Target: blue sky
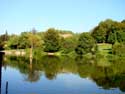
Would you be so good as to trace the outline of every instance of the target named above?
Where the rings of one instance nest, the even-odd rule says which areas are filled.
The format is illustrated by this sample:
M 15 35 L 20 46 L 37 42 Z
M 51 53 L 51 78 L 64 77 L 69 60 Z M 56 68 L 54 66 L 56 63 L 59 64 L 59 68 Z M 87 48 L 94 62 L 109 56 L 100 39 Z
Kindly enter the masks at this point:
M 19 34 L 20 32 L 32 30 L 30 29 L 35 28 L 39 31 L 44 31 L 51 27 L 53 27 L 59 29 L 70 30 L 74 32 L 81 32 L 88 31 L 95 27 L 99 22 L 108 18 L 110 18 L 117 21 L 121 21 L 121 20 L 125 19 L 125 0 L 0 0 L 0 34 L 3 34 L 7 29 L 9 34 L 16 33 L 14 34 Z

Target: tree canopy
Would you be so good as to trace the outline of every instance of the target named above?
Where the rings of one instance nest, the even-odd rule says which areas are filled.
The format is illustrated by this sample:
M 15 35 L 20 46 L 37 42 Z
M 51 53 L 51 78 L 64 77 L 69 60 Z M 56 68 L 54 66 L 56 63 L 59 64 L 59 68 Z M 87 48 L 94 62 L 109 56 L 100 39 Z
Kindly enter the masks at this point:
M 60 47 L 60 38 L 59 33 L 53 28 L 51 28 L 47 30 L 44 35 L 44 51 L 47 52 L 55 52 L 59 51 Z
M 100 22 L 99 25 L 94 28 L 91 33 L 93 37 L 94 37 L 98 44 L 99 43 L 109 43 L 113 44 L 117 41 L 122 42 L 124 41 L 124 39 L 125 25 L 124 20 L 121 22 L 117 22 L 110 19 L 107 19 L 107 20 Z M 120 35 L 123 34 L 123 36 Z
M 62 54 L 75 54 L 75 52 L 79 55 L 83 55 L 87 53 L 94 52 L 95 52 L 96 48 L 98 48 L 98 45 L 95 44 L 99 43 L 108 43 L 109 45 L 112 44 L 112 51 L 113 53 L 117 53 L 117 50 L 121 48 L 122 49 L 124 49 L 125 43 L 125 20 L 119 22 L 111 19 L 106 19 L 108 20 L 101 21 L 91 32 L 75 33 L 69 30 L 60 30 L 52 28 L 48 29 L 49 30 L 42 32 L 38 32 L 34 27 L 31 31 L 27 31 L 20 33 L 22 34 L 17 35 L 11 34 L 13 35 L 8 35 L 8 31 L 6 29 L 5 34 L 1 35 L 0 36 L 0 50 L 7 49 L 26 49 L 30 48 L 35 49 L 39 48 L 43 51 L 41 52 L 58 52 Z M 120 44 L 120 46 L 115 44 L 118 43 Z M 41 49 L 42 48 L 44 49 Z M 122 51 L 121 52 L 122 54 Z
M 85 54 L 91 52 L 92 52 L 92 48 L 95 46 L 95 42 L 94 38 L 89 34 L 91 33 L 82 33 L 79 38 L 78 41 L 78 43 L 76 49 L 75 48 L 76 53 L 80 55 Z

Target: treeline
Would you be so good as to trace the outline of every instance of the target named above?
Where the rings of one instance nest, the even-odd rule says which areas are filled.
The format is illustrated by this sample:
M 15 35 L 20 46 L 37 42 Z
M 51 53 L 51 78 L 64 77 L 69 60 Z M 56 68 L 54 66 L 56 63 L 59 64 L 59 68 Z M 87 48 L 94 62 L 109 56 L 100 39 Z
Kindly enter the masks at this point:
M 0 36 L 0 49 L 25 49 L 30 48 L 35 49 L 39 48 L 44 52 L 49 52 L 53 53 L 55 52 L 59 52 L 62 54 L 73 54 L 77 53 L 78 55 L 82 55 L 87 53 L 91 53 L 93 54 L 97 52 L 98 50 L 98 44 L 101 43 L 108 43 L 113 45 L 112 48 L 112 53 L 120 56 L 124 54 L 122 53 L 125 53 L 125 20 L 124 20 L 120 22 L 114 21 L 110 19 L 108 19 L 106 20 L 101 22 L 93 29 L 89 32 L 77 33 L 79 34 L 74 33 L 71 31 L 61 30 L 57 30 L 53 28 L 51 28 L 44 32 L 38 32 L 38 31 L 34 29 L 28 32 L 23 32 L 19 35 L 8 35 L 7 30 L 6 33 Z
M 78 35 L 73 33 L 72 31 L 62 30 L 57 30 L 53 28 L 51 28 L 46 31 L 42 32 L 38 32 L 38 31 L 34 29 L 30 31 L 24 32 L 23 32 L 19 35 L 11 34 L 13 35 L 8 35 L 7 31 L 6 30 L 6 34 L 1 35 L 0 38 L 0 44 L 1 50 L 6 49 L 4 50 L 15 49 L 26 49 L 30 48 L 35 49 L 41 49 L 41 51 L 46 52 L 54 52 L 61 51 L 61 53 L 68 53 L 74 50 L 75 47 L 77 42 L 76 43 L 77 37 Z
M 125 42 L 125 20 L 124 20 L 121 22 L 114 21 L 110 19 L 107 19 L 107 20 L 100 22 L 98 26 L 95 27 L 92 31 L 92 35 L 95 39 L 97 42 L 98 43 L 109 43 L 114 44 L 116 42 L 121 42 L 119 43 Z
M 120 22 L 114 21 L 110 19 L 106 19 L 108 20 L 103 21 L 98 24 L 98 26 L 97 26 L 91 31 L 91 35 L 93 36 L 97 43 L 108 43 L 113 45 L 112 48 L 112 52 L 113 54 L 121 56 L 121 55 L 125 55 L 125 20 L 124 20 Z

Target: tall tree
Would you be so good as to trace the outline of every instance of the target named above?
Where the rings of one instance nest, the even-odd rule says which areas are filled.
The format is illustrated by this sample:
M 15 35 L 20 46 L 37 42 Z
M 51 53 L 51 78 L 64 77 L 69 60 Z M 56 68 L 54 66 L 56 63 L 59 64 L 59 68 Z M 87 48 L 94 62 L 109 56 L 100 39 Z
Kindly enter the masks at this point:
M 44 35 L 44 47 L 45 45 L 44 50 L 46 52 L 55 52 L 59 50 L 60 48 L 60 37 L 58 33 L 54 28 L 51 28 L 47 30 Z
M 8 41 L 7 42 L 7 46 L 11 49 L 15 49 L 19 48 L 19 44 L 20 40 L 19 42 L 19 36 L 15 35 L 11 35 Z
M 22 49 L 29 48 L 30 48 L 30 43 L 28 39 L 29 37 L 29 32 L 22 32 L 20 36 L 19 37 L 19 43 L 18 47 Z
M 92 35 L 98 43 L 103 43 L 108 41 L 108 38 L 110 34 L 111 34 L 116 30 L 116 26 L 115 28 L 117 22 L 114 21 L 110 19 L 107 19 L 107 20 L 100 22 L 99 25 L 92 30 Z M 112 33 L 110 33 L 111 31 Z
M 81 55 L 84 54 L 91 52 L 92 52 L 92 47 L 93 49 L 95 45 L 95 41 L 94 38 L 89 34 L 91 33 L 82 33 L 79 38 L 77 46 L 75 50 L 77 54 Z

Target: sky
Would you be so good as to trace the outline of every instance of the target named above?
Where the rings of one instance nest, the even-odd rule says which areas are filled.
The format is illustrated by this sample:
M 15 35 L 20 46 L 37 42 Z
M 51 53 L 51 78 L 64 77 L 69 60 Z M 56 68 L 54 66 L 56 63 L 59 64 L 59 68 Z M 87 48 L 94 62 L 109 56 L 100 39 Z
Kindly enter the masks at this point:
M 125 19 L 125 0 L 0 0 L 0 34 L 4 34 L 6 30 L 7 30 L 9 34 L 20 34 L 21 32 L 28 31 L 32 30 L 34 28 L 39 31 L 45 31 L 49 28 L 54 28 L 64 30 L 70 30 L 74 32 L 84 32 L 89 31 L 95 27 L 96 26 L 97 26 L 100 21 L 103 21 L 110 18 L 111 19 L 118 21 L 123 21 L 121 20 Z

